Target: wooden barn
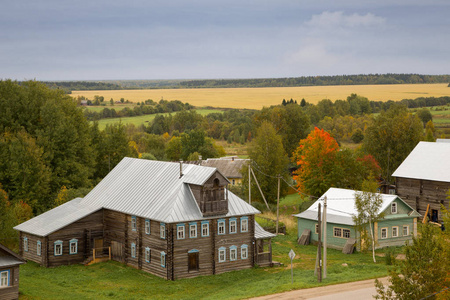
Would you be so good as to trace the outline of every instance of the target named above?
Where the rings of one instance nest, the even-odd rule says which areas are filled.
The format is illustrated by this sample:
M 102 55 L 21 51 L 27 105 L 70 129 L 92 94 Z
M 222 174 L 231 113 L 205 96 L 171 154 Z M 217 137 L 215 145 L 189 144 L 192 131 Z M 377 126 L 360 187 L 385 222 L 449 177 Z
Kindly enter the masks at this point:
M 7 300 L 14 299 L 18 299 L 19 295 L 19 266 L 25 263 L 25 260 L 15 253 L 4 246 L 0 244 L 0 299 Z
M 241 173 L 241 170 L 245 165 L 249 164 L 249 159 L 241 159 L 235 156 L 230 157 L 214 158 L 210 158 L 206 160 L 200 161 L 200 165 L 204 166 L 213 167 L 217 168 L 222 174 L 228 178 L 233 186 L 242 184 L 243 177 Z
M 448 210 L 449 206 L 448 192 L 450 188 L 450 143 L 446 142 L 420 142 L 397 169 L 393 174 L 396 179 L 396 193 L 406 202 L 423 216 L 425 215 L 429 203 L 430 207 L 428 214 L 431 220 L 438 223 L 442 221 L 442 217 L 440 213 L 441 205 L 444 205 Z
M 310 242 L 318 242 L 318 204 L 321 203 L 323 209 L 324 201 L 324 197 L 327 196 L 327 246 L 331 248 L 342 250 L 349 239 L 360 240 L 359 232 L 357 231 L 352 217 L 357 214 L 355 207 L 355 195 L 358 191 L 336 188 L 330 188 L 327 192 L 320 197 L 314 204 L 305 211 L 294 216 L 298 218 L 298 237 L 300 237 L 305 229 L 311 230 Z M 417 219 L 419 215 L 417 212 L 396 195 L 386 194 L 379 194 L 382 198 L 383 202 L 379 212 L 384 214 L 383 218 L 373 224 L 376 245 L 376 249 L 391 246 L 400 246 L 404 245 L 406 241 L 411 240 L 413 235 L 417 235 Z
M 263 265 L 272 265 L 272 255 L 255 246 L 260 239 L 269 241 L 274 235 L 263 230 L 254 220 L 254 215 L 260 212 L 228 190 L 229 180 L 215 168 L 177 163 L 124 158 L 87 196 L 72 200 L 15 227 L 20 233 L 20 252 L 23 257 L 41 264 L 46 267 L 83 263 L 104 258 L 115 260 L 164 278 L 169 280 L 206 275 L 217 274 L 229 271 L 250 268 L 256 264 Z

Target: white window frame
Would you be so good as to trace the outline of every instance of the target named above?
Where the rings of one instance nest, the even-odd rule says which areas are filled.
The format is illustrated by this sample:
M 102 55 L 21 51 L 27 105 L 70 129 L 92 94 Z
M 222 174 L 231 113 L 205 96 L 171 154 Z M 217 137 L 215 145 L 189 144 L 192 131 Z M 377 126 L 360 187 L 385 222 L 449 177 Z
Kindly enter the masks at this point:
M 225 230 L 226 226 L 224 225 L 226 225 L 226 221 L 222 219 L 220 220 L 218 220 L 218 235 L 224 235 L 226 234 Z
M 410 234 L 409 225 L 403 225 L 403 236 L 407 236 L 411 235 Z M 405 234 L 405 228 L 406 230 L 406 235 Z
M 54 242 L 54 256 L 62 256 L 63 254 L 63 241 L 59 240 Z M 56 250 L 59 249 L 59 251 Z
M 338 227 L 333 227 L 333 237 L 337 237 L 341 238 L 342 236 L 342 228 Z M 336 230 L 339 230 L 339 235 L 336 234 Z
M 248 232 L 248 217 L 241 217 L 241 222 L 240 226 L 241 232 Z
M 230 261 L 236 261 L 237 259 L 237 247 L 233 245 L 233 246 L 230 247 Z
M 36 250 L 37 256 L 41 256 L 42 251 L 42 247 L 40 239 L 39 241 L 38 239 L 37 244 Z
M 201 222 L 202 230 L 202 234 L 201 232 L 202 237 L 208 237 L 209 235 L 209 221 L 203 221 Z
M 165 223 L 160 223 L 160 237 L 161 239 L 165 239 L 166 238 L 165 233 Z
M 392 235 L 390 235 L 394 238 L 395 237 L 399 237 L 399 227 L 397 226 L 393 226 L 392 229 Z M 394 233 L 395 230 L 395 235 Z
M 388 228 L 386 227 L 385 227 L 381 228 L 381 230 L 380 235 L 381 239 L 387 239 L 388 237 Z M 383 232 L 385 233 L 383 237 Z
M 218 250 L 218 257 L 219 263 L 224 262 L 226 262 L 226 248 L 224 247 L 220 247 Z
M 182 224 L 177 224 L 177 239 L 185 239 L 185 227 L 184 223 Z
M 136 245 L 133 241 L 131 244 L 131 256 L 132 258 L 136 258 Z
M 397 214 L 398 212 L 398 206 L 396 202 L 392 202 L 394 203 L 391 203 L 391 214 Z
M 233 218 L 229 219 L 229 232 L 230 234 L 234 234 L 237 233 L 237 220 L 236 218 Z
M 241 246 L 241 259 L 248 259 L 248 246 L 245 244 Z
M 151 256 L 151 251 L 149 247 L 146 247 L 145 250 L 145 260 L 148 264 L 150 262 Z
M 347 228 L 342 228 L 342 238 L 350 238 L 351 236 L 351 230 Z M 344 232 L 348 232 L 348 237 L 347 235 L 346 237 Z
M 189 223 L 189 232 L 190 238 L 197 238 L 197 223 Z
M 69 241 L 69 254 L 77 254 L 78 252 L 78 241 L 77 239 L 73 239 Z M 74 245 L 75 245 L 75 249 L 73 252 L 72 247 Z
M 165 268 L 166 266 L 166 254 L 163 250 L 161 253 L 161 267 Z
M 136 216 L 132 216 L 131 219 L 131 225 L 132 231 L 136 231 L 137 229 L 137 223 Z
M 5 288 L 10 286 L 10 271 L 9 269 L 7 270 L 0 271 L 0 288 Z
M 149 219 L 146 219 L 145 222 L 145 234 L 149 235 L 151 232 L 151 224 Z
M 23 238 L 23 244 L 24 242 L 23 247 L 25 252 L 28 252 L 29 251 L 28 238 L 26 237 Z

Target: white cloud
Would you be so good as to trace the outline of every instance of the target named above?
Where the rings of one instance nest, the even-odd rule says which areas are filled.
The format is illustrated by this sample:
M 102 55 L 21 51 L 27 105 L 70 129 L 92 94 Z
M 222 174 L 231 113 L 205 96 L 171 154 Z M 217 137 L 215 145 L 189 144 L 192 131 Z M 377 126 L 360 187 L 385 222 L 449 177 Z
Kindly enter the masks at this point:
M 368 13 L 364 15 L 355 13 L 354 14 L 346 15 L 342 11 L 328 12 L 330 11 L 325 11 L 318 15 L 313 15 L 309 21 L 305 22 L 305 25 L 310 28 L 325 29 L 349 28 L 372 27 L 376 27 L 381 26 L 385 24 L 385 18 L 377 16 L 371 13 Z

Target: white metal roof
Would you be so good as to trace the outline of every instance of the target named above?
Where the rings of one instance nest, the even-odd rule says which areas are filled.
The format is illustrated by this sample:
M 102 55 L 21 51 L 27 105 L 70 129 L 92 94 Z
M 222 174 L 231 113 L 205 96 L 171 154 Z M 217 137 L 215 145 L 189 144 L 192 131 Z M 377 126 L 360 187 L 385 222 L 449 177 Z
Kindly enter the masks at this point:
M 265 231 L 255 220 L 255 239 L 263 239 L 272 238 L 276 236 L 275 234 Z
M 218 170 L 214 168 L 183 164 L 183 175 L 180 179 L 180 168 L 179 163 L 166 162 L 129 158 L 124 158 L 91 192 L 82 199 L 78 198 L 66 203 L 15 227 L 15 229 L 41 236 L 45 236 L 66 226 L 71 223 L 80 219 L 99 209 L 104 208 L 158 221 L 169 223 L 185 222 L 212 218 L 204 218 L 191 191 L 189 184 L 202 185 Z M 248 215 L 261 213 L 228 190 L 228 212 L 226 216 Z
M 419 142 L 419 143 L 391 176 L 398 177 L 446 182 L 450 182 L 450 143 L 446 142 L 440 142 L 436 143 L 432 142 Z
M 320 203 L 323 211 L 323 200 L 326 195 L 327 197 L 327 222 L 332 223 L 351 225 L 355 225 L 351 216 L 357 215 L 357 212 L 355 208 L 355 194 L 360 191 L 345 189 L 335 188 L 331 188 L 325 193 L 319 199 L 304 212 L 294 215 L 296 217 L 313 220 L 318 220 L 318 204 Z M 382 198 L 383 202 L 379 212 L 384 211 L 390 203 L 399 197 L 395 195 L 383 194 L 379 194 Z

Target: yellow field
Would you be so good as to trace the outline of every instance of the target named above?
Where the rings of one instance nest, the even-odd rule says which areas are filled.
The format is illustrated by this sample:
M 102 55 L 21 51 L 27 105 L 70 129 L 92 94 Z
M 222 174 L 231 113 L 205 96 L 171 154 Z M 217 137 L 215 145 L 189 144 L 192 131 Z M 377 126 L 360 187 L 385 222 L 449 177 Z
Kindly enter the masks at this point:
M 450 87 L 446 84 L 404 84 L 400 85 L 364 85 L 330 86 L 289 87 L 257 88 L 222 88 L 200 89 L 162 89 L 128 90 L 88 91 L 73 91 L 71 95 L 75 97 L 83 95 L 89 99 L 93 99 L 95 95 L 104 96 L 106 101 L 112 98 L 117 101 L 122 97 L 136 103 L 144 100 L 151 99 L 158 102 L 160 99 L 171 100 L 179 100 L 198 107 L 204 107 L 209 106 L 225 108 L 237 108 L 260 109 L 265 106 L 277 105 L 281 103 L 283 98 L 288 100 L 292 98 L 300 102 L 302 98 L 309 102 L 314 104 L 323 99 L 330 99 L 334 101 L 338 99 L 345 99 L 352 93 L 364 96 L 374 101 L 401 100 L 406 98 L 410 99 L 414 99 L 418 97 L 429 97 L 450 96 Z

